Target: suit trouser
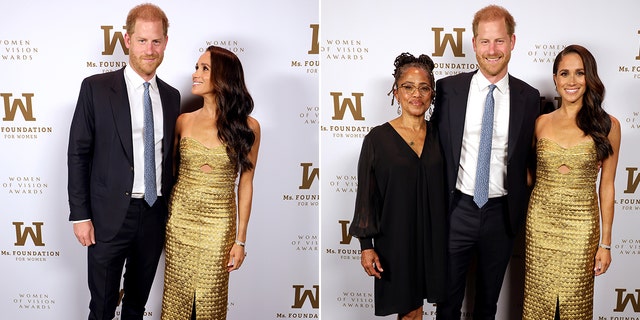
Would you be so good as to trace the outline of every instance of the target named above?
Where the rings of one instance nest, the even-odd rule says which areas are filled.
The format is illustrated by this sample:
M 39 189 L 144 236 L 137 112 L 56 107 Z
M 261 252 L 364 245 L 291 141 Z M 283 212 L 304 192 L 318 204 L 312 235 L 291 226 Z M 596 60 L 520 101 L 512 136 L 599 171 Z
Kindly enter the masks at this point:
M 111 320 L 115 315 L 115 310 L 119 302 L 121 277 L 124 266 L 125 270 L 124 276 L 121 320 L 139 320 L 143 319 L 145 308 L 163 247 L 165 238 L 166 204 L 161 196 L 150 208 L 143 199 L 132 199 L 122 226 L 117 235 L 109 241 L 98 241 L 88 248 L 88 279 L 91 296 L 89 320 Z
M 447 300 L 443 303 L 439 303 L 437 307 L 437 320 L 460 319 L 462 303 L 465 295 L 467 273 L 475 255 L 477 264 L 475 279 L 476 287 L 473 316 L 473 320 L 495 319 L 497 304 L 505 273 L 513 248 L 514 238 L 507 234 L 505 217 L 507 208 L 506 196 L 498 198 L 491 198 L 482 208 L 478 208 L 471 196 L 456 192 L 450 217 L 448 248 L 449 255 L 448 262 L 448 269 Z

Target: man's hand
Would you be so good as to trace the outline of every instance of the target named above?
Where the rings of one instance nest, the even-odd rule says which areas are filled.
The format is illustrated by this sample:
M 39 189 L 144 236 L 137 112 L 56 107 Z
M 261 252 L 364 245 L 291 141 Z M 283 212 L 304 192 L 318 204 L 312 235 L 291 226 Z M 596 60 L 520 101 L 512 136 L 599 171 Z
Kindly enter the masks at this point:
M 89 219 L 89 221 L 74 223 L 73 226 L 74 233 L 81 245 L 85 246 L 89 246 L 95 244 L 94 228 L 92 223 Z

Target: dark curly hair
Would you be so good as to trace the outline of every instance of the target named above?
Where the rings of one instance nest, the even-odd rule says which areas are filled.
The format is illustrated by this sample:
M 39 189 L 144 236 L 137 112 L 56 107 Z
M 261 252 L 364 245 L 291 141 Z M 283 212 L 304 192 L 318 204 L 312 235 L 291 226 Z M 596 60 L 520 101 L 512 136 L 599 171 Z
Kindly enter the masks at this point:
M 237 169 L 242 172 L 253 169 L 254 165 L 247 157 L 255 141 L 255 134 L 248 125 L 248 117 L 254 107 L 254 102 L 246 86 L 242 65 L 238 57 L 229 50 L 215 46 L 209 46 L 206 51 L 210 53 L 211 63 L 211 74 L 213 85 L 213 92 L 216 98 L 218 113 L 216 124 L 218 131 L 218 137 L 226 146 L 226 151 Z
M 398 89 L 398 81 L 402 76 L 407 69 L 411 67 L 419 68 L 425 70 L 429 76 L 430 80 L 430 85 L 433 91 L 432 100 L 432 105 L 435 100 L 435 81 L 433 73 L 433 70 L 435 67 L 434 63 L 430 57 L 426 54 L 422 54 L 417 58 L 411 54 L 406 52 L 402 53 L 395 58 L 394 64 L 395 68 L 393 74 L 394 78 L 394 82 L 392 86 L 391 91 L 387 94 L 392 96 L 391 106 L 394 104 L 395 98 L 392 94 L 394 91 Z
M 582 102 L 583 104 L 576 117 L 577 126 L 587 135 L 591 136 L 596 145 L 598 159 L 601 161 L 613 154 L 613 149 L 608 137 L 611 127 L 611 119 L 607 112 L 602 108 L 605 92 L 605 88 L 597 72 L 597 65 L 594 56 L 585 48 L 576 44 L 565 47 L 556 57 L 553 66 L 553 74 L 556 75 L 558 70 L 559 64 L 564 56 L 573 53 L 578 55 L 583 62 L 585 74 L 586 87 Z

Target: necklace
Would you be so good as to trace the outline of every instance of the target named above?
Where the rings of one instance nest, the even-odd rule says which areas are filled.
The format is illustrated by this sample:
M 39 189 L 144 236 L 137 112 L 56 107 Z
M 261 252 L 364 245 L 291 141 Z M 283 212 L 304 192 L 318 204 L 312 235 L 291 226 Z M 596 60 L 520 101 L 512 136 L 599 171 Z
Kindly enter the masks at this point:
M 413 136 L 408 142 L 409 146 L 413 147 L 415 144 L 414 140 L 418 140 L 416 139 L 420 136 L 422 129 L 423 128 L 419 128 Z M 410 130 L 407 128 L 406 126 L 407 130 Z

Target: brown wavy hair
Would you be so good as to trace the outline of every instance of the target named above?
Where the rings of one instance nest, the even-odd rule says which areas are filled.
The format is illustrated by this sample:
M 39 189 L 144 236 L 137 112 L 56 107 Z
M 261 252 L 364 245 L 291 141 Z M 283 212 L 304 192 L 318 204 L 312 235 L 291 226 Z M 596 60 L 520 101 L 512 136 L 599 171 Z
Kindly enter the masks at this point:
M 210 53 L 211 63 L 211 74 L 213 85 L 213 92 L 216 98 L 218 113 L 216 124 L 218 131 L 218 137 L 226 146 L 227 153 L 232 160 L 237 170 L 243 172 L 254 168 L 254 164 L 249 160 L 248 155 L 255 141 L 255 135 L 248 123 L 248 118 L 254 107 L 254 102 L 246 86 L 242 64 L 237 56 L 229 50 L 216 46 L 209 46 L 206 51 Z
M 602 161 L 614 153 L 608 137 L 611 127 L 611 119 L 607 112 L 602 108 L 605 92 L 605 87 L 598 75 L 597 70 L 597 65 L 594 56 L 587 49 L 582 46 L 573 44 L 566 47 L 556 56 L 553 66 L 553 75 L 557 74 L 559 64 L 567 54 L 577 54 L 581 59 L 583 63 L 585 74 L 586 87 L 582 102 L 583 104 L 576 117 L 577 126 L 587 135 L 591 136 L 596 145 L 598 160 Z

